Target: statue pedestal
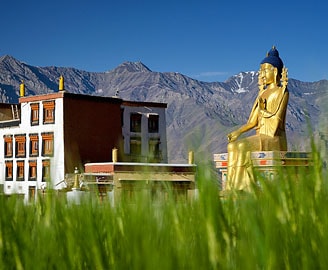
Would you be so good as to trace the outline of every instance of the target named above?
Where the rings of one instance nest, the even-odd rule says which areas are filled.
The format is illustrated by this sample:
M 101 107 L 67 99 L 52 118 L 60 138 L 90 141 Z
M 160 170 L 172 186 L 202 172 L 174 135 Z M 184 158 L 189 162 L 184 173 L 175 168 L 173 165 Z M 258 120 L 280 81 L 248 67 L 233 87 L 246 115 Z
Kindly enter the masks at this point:
M 256 171 L 269 180 L 274 180 L 274 177 L 279 174 L 279 171 L 284 168 L 295 168 L 294 173 L 297 175 L 299 168 L 307 168 L 312 165 L 312 156 L 310 152 L 270 151 L 259 151 L 255 152 L 251 152 L 251 158 L 254 170 Z M 227 179 L 228 153 L 221 153 L 219 154 L 214 154 L 214 158 L 215 166 L 218 170 L 219 184 L 221 190 L 225 190 L 225 187 Z

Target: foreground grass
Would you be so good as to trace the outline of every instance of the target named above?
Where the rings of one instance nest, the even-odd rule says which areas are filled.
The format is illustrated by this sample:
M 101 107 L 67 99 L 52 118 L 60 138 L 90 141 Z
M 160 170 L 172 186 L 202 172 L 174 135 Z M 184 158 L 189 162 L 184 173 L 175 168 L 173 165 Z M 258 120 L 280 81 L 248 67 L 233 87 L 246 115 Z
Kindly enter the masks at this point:
M 30 205 L 24 205 L 21 201 L 14 198 L 0 198 L 0 269 L 7 269 L 316 269 L 325 268 L 328 264 L 328 217 L 326 208 L 328 204 L 327 187 L 318 161 L 311 172 L 304 172 L 296 180 L 294 175 L 284 172 L 274 183 L 261 182 L 262 191 L 251 194 L 234 194 L 223 199 L 218 196 L 216 181 L 208 174 L 208 168 L 200 168 L 198 173 L 199 191 L 198 199 L 187 203 L 177 203 L 173 200 L 169 200 L 164 203 L 152 203 L 141 198 L 133 204 L 122 203 L 113 207 L 108 204 L 86 200 L 80 205 L 69 205 L 54 195 Z

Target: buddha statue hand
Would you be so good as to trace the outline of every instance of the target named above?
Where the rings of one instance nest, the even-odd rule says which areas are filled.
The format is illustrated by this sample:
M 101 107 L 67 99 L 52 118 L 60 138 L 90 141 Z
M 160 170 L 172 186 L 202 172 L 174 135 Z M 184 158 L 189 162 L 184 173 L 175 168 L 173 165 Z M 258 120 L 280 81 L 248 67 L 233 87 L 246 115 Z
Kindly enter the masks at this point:
M 240 134 L 239 130 L 235 130 L 237 131 L 234 131 L 228 134 L 227 137 L 229 142 L 233 142 L 233 141 L 237 140 L 237 139 L 240 135 Z

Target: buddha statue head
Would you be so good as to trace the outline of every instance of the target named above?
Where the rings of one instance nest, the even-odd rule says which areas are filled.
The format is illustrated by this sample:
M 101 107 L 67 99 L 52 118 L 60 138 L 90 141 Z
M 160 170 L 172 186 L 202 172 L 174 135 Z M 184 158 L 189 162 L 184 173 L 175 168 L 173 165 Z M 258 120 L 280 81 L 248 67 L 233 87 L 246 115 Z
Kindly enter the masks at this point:
M 279 86 L 283 85 L 287 85 L 287 70 L 284 66 L 283 62 L 279 56 L 279 53 L 275 46 L 273 46 L 270 51 L 266 54 L 266 56 L 261 62 L 261 67 L 259 73 L 259 88 L 262 89 L 266 89 L 266 85 L 272 81 L 265 80 L 266 71 L 270 69 L 267 67 L 271 67 L 275 75 L 273 80 L 275 84 Z
M 279 56 L 279 53 L 275 46 L 273 46 L 269 52 L 267 54 L 265 58 L 261 61 L 261 65 L 267 63 L 267 64 L 271 64 L 272 66 L 277 68 L 279 77 L 281 77 L 281 74 L 284 66 L 283 62 Z

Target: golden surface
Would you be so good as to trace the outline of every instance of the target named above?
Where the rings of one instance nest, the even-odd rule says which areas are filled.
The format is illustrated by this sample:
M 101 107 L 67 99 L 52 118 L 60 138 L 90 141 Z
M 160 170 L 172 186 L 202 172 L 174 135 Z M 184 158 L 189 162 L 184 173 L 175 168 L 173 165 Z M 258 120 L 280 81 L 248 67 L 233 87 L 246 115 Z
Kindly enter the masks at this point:
M 64 77 L 61 75 L 59 79 L 59 90 L 62 91 L 64 90 Z
M 23 79 L 20 85 L 20 97 L 21 97 L 25 96 L 25 85 Z
M 226 190 L 234 189 L 239 190 L 249 190 L 254 179 L 250 154 L 253 151 L 287 151 L 287 141 L 285 131 L 285 121 L 289 95 L 287 88 L 287 69 L 283 67 L 281 75 L 278 71 L 278 68 L 268 63 L 263 63 L 260 67 L 258 78 L 259 92 L 252 109 L 247 123 L 236 130 L 228 134 L 228 160 L 227 181 Z M 256 129 L 256 135 L 237 140 L 240 135 L 252 129 Z

